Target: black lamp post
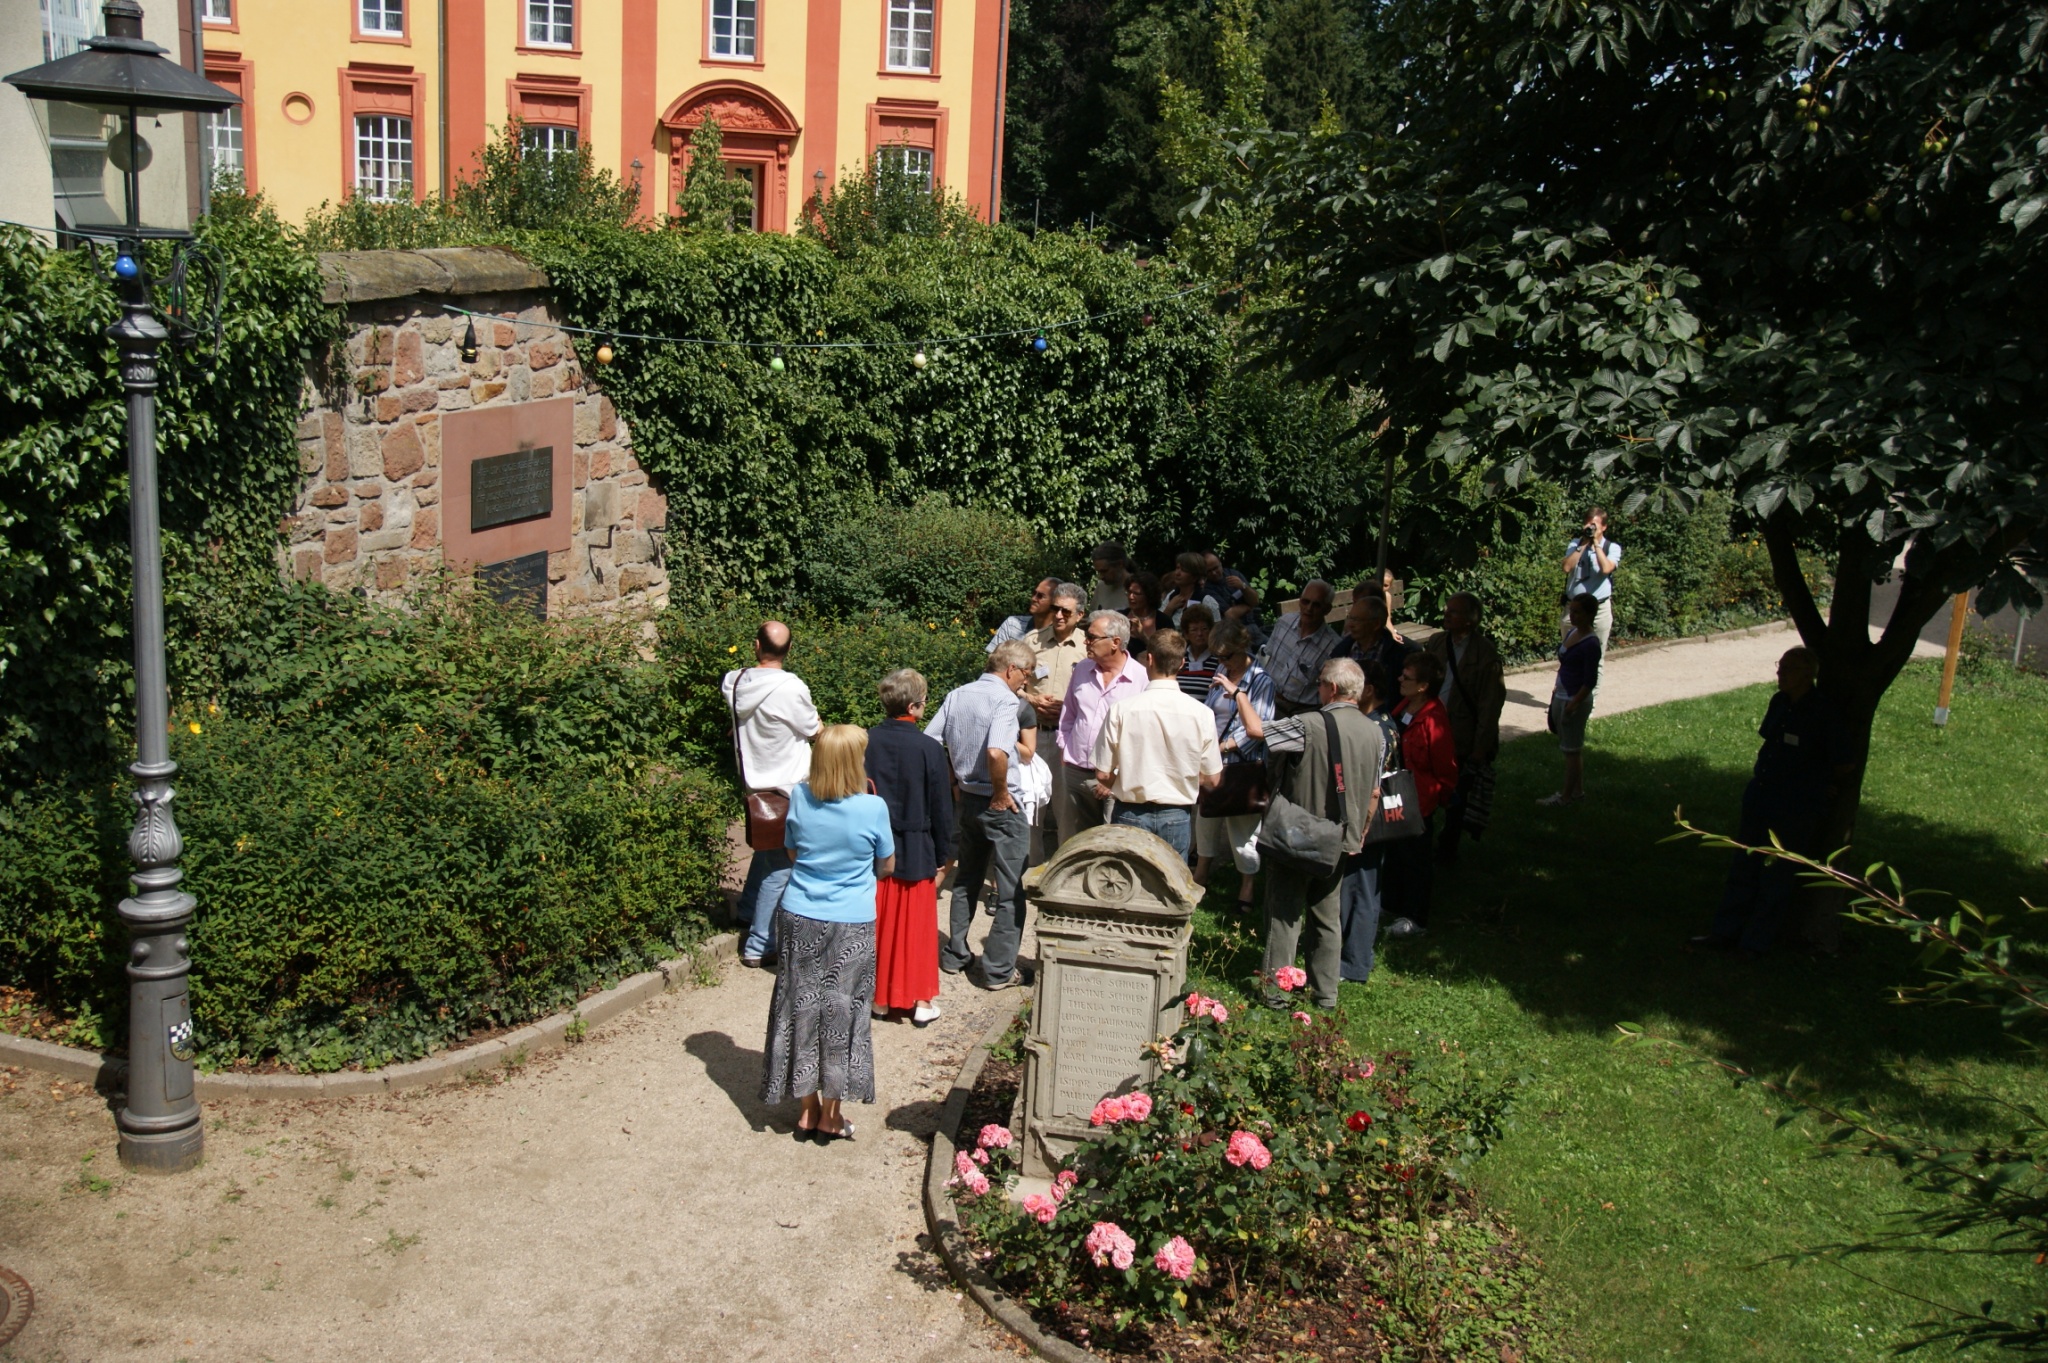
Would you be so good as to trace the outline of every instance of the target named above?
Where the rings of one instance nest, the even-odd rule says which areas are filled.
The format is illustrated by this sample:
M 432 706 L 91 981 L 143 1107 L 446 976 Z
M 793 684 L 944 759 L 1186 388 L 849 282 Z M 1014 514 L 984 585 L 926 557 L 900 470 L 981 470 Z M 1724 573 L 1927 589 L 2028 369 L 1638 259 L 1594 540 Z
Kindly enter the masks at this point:
M 141 121 L 167 113 L 211 114 L 237 106 L 240 98 L 167 59 L 165 49 L 143 39 L 143 11 L 137 0 L 107 0 L 103 8 L 105 36 L 86 39 L 87 50 L 4 78 L 32 99 L 79 106 L 119 122 L 108 142 L 108 161 L 122 174 L 126 222 L 68 229 L 114 243 L 113 273 L 124 313 L 108 334 L 118 343 L 127 398 L 134 600 L 134 655 L 138 760 L 132 765 L 139 813 L 129 839 L 134 893 L 117 907 L 129 931 L 130 1019 L 126 1102 L 117 1114 L 120 1158 L 130 1168 L 171 1173 L 195 1167 L 203 1155 L 203 1128 L 193 1083 L 195 1044 L 187 994 L 189 956 L 185 932 L 196 903 L 179 888 L 181 841 L 171 810 L 176 765 L 167 754 L 168 705 L 155 427 L 158 349 L 172 335 L 154 313 L 144 245 L 151 240 L 174 242 L 168 313 L 173 327 L 191 334 L 184 296 L 187 270 L 195 257 L 186 226 L 145 226 L 142 207 L 143 174 L 153 159 Z

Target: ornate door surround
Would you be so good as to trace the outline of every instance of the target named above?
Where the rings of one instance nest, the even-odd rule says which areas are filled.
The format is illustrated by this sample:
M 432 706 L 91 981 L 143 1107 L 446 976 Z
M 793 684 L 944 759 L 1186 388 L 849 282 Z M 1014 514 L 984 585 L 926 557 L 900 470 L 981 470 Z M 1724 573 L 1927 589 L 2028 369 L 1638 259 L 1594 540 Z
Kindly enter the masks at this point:
M 698 85 L 673 101 L 660 120 L 668 135 L 669 161 L 667 214 L 675 216 L 689 162 L 690 138 L 708 116 L 716 120 L 722 133 L 724 158 L 737 167 L 752 167 L 758 192 L 757 225 L 763 230 L 784 231 L 788 222 L 788 167 L 800 129 L 787 107 L 770 92 L 742 81 L 722 80 Z

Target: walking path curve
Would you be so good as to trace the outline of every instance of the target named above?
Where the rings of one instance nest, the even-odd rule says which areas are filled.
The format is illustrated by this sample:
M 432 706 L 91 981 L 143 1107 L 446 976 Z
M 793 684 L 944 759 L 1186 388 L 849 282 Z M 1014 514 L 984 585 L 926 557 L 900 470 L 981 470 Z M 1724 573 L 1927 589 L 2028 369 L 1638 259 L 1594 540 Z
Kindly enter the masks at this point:
M 877 1106 L 854 1109 L 860 1139 L 824 1149 L 792 1141 L 789 1110 L 765 1111 L 755 1099 L 771 977 L 734 967 L 719 987 L 666 995 L 566 1051 L 537 1057 L 491 1081 L 373 1098 L 206 1104 L 208 1160 L 198 1173 L 164 1180 L 123 1174 L 115 1163 L 112 1118 L 88 1087 L 0 1069 L 0 1256 L 35 1287 L 37 1310 L 6 1356 L 55 1363 L 128 1360 L 580 1360 L 794 1360 L 817 1356 L 852 1363 L 936 1363 L 1015 1355 L 921 1248 L 920 1188 L 926 1143 L 959 1062 L 1007 1002 L 948 977 L 942 1020 L 928 1029 L 877 1025 Z M 1767 681 L 1789 637 L 1774 632 L 1616 655 L 1602 683 L 1601 714 Z M 1514 673 L 1506 732 L 1542 732 L 1548 670 Z

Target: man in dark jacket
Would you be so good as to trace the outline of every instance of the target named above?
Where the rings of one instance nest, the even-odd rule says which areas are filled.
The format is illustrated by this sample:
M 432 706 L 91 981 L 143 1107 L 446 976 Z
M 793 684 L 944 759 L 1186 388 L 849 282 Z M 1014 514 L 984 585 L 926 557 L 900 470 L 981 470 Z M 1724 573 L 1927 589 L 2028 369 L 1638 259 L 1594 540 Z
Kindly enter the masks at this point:
M 1363 667 L 1368 661 L 1375 661 L 1385 668 L 1389 678 L 1397 678 L 1409 654 L 1415 650 L 1413 645 L 1396 636 L 1388 626 L 1386 603 L 1377 583 L 1368 581 L 1356 588 L 1343 626 L 1344 638 L 1332 652 L 1332 657 L 1353 659 Z M 1400 698 L 1397 693 L 1378 697 L 1380 713 L 1389 713 Z
M 1444 826 L 1438 838 L 1438 858 L 1445 863 L 1454 862 L 1460 835 L 1481 836 L 1490 818 L 1495 761 L 1500 748 L 1499 725 L 1505 701 L 1504 668 L 1497 644 L 1479 627 L 1480 603 L 1474 594 L 1459 592 L 1445 602 L 1444 629 L 1423 646 L 1444 665 L 1445 682 L 1439 697 L 1447 709 L 1458 763 L 1459 783 L 1455 795 L 1446 802 Z
M 1267 862 L 1265 953 L 1263 966 L 1269 1007 L 1285 1007 L 1285 1000 L 1272 983 L 1277 969 L 1293 968 L 1305 918 L 1310 930 L 1306 948 L 1310 994 L 1319 1008 L 1337 1007 L 1342 955 L 1341 891 L 1346 873 L 1353 870 L 1376 804 L 1384 755 L 1383 730 L 1360 711 L 1358 704 L 1364 685 L 1363 671 L 1354 659 L 1333 659 L 1322 665 L 1318 710 L 1265 724 L 1268 759 L 1276 764 L 1274 791 L 1313 815 L 1342 821 L 1345 856 L 1333 872 L 1319 877 L 1273 861 Z M 1325 715 L 1336 721 L 1338 806 L 1329 805 L 1333 761 Z
M 1823 820 L 1836 786 L 1857 760 L 1835 707 L 1816 686 L 1818 658 L 1806 647 L 1793 647 L 1783 655 L 1778 666 L 1779 692 L 1772 697 L 1758 734 L 1763 740 L 1743 801 L 1737 840 L 1751 846 L 1766 845 L 1774 832 L 1785 849 L 1819 857 Z M 1738 851 L 1729 869 L 1723 900 L 1710 932 L 1690 939 L 1695 947 L 1760 955 L 1773 945 L 1797 886 L 1797 867 L 1777 859 Z

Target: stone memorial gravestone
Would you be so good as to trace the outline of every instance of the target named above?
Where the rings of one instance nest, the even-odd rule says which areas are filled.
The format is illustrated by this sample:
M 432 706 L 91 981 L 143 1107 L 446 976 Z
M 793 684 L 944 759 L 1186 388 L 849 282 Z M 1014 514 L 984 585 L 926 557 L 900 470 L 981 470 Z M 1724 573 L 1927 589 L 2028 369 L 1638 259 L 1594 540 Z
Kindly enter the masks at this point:
M 1129 827 L 1107 826 L 1086 830 L 1025 877 L 1026 893 L 1038 910 L 1039 974 L 1025 1054 L 1023 1086 L 1023 1171 L 1027 1179 L 1048 1178 L 1093 1131 L 1089 1118 L 1100 1099 L 1148 1083 L 1157 1076 L 1157 1060 L 1145 1046 L 1179 1029 L 1192 911 L 1202 895 L 1184 859 L 1155 834 Z

